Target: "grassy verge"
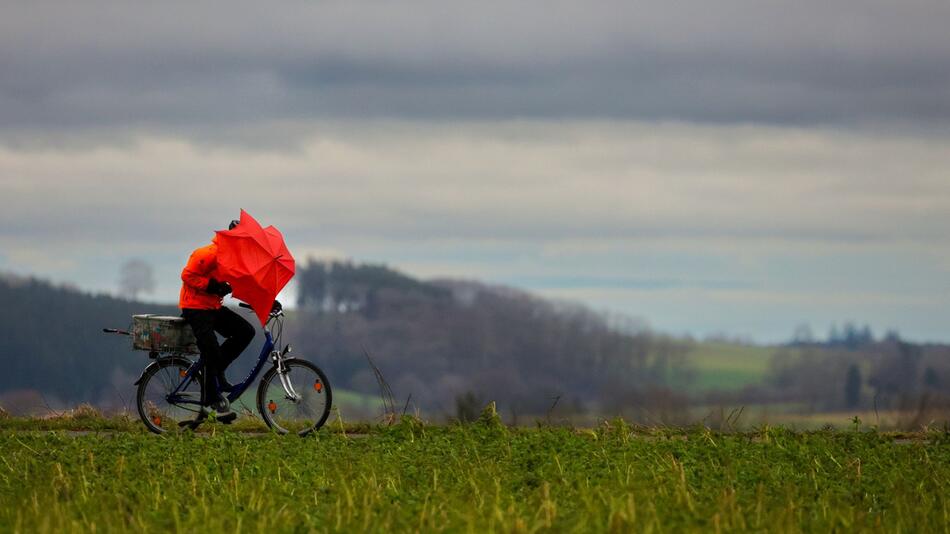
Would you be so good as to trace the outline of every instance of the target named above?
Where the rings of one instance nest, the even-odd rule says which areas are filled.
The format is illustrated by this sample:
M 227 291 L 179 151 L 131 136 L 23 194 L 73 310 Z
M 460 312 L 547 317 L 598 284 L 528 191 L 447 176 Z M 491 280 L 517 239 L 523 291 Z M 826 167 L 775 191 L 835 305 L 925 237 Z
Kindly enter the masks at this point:
M 137 415 L 102 416 L 97 413 L 83 413 L 67 412 L 58 416 L 40 417 L 0 417 L 0 431 L 17 431 L 21 432 L 40 431 L 95 432 L 117 432 L 133 434 L 148 434 L 148 431 Z M 204 433 L 213 431 L 228 433 L 266 433 L 270 430 L 259 417 L 241 417 L 231 425 L 206 423 L 199 427 L 199 432 Z M 326 433 L 363 434 L 373 431 L 376 427 L 374 423 L 362 422 L 344 423 L 332 416 L 321 431 Z

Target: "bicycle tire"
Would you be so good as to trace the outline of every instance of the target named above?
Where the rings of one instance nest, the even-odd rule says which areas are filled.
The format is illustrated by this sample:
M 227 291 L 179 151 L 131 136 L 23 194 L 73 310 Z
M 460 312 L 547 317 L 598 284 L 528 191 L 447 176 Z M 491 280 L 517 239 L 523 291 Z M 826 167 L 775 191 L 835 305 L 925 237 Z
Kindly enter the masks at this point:
M 302 436 L 312 433 L 322 427 L 328 418 L 332 404 L 332 390 L 326 376 L 318 366 L 306 360 L 294 358 L 285 360 L 283 364 L 287 369 L 295 389 L 299 386 L 303 400 L 295 402 L 289 399 L 283 389 L 278 376 L 278 369 L 275 365 L 265 373 L 258 386 L 257 397 L 258 410 L 268 427 L 280 434 L 286 434 L 293 431 Z M 319 406 L 316 412 L 310 411 L 298 424 L 304 424 L 304 428 L 290 428 L 286 421 L 288 415 L 300 415 L 300 406 L 308 409 L 312 406 Z M 299 378 L 295 378 L 294 370 L 305 371 L 298 374 Z M 278 416 L 278 409 L 283 412 Z
M 147 368 L 138 384 L 136 402 L 139 415 L 148 430 L 157 434 L 162 434 L 178 428 L 178 422 L 184 418 L 192 418 L 198 414 L 198 405 L 187 405 L 171 404 L 161 397 L 170 393 L 180 382 L 181 376 L 194 363 L 186 358 L 176 357 L 160 358 Z M 201 385 L 200 374 L 196 374 L 189 386 L 188 393 L 200 399 L 201 391 Z M 160 405 L 161 401 L 168 405 L 167 409 Z

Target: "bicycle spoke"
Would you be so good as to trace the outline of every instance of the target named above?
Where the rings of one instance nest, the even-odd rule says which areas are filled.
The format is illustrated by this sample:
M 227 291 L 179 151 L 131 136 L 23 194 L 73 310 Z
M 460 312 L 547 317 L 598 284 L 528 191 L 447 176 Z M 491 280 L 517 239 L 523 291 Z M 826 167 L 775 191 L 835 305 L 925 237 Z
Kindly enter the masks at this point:
M 162 432 L 172 429 L 177 429 L 178 423 L 184 420 L 192 419 L 198 411 L 197 405 L 175 402 L 169 402 L 169 397 L 177 388 L 179 395 L 187 399 L 193 398 L 197 401 L 200 397 L 200 388 L 197 381 L 189 379 L 187 383 L 178 388 L 191 365 L 175 362 L 162 362 L 160 367 L 145 377 L 144 382 L 140 385 L 139 400 L 139 407 L 140 415 L 152 431 Z
M 264 397 L 260 407 L 266 421 L 280 432 L 292 432 L 307 433 L 325 421 L 330 402 L 329 389 L 324 378 L 313 368 L 299 362 L 289 362 L 284 378 L 287 382 L 287 387 L 281 382 L 281 378 L 276 372 L 268 376 L 261 386 Z M 288 389 L 294 393 L 296 398 L 289 395 Z

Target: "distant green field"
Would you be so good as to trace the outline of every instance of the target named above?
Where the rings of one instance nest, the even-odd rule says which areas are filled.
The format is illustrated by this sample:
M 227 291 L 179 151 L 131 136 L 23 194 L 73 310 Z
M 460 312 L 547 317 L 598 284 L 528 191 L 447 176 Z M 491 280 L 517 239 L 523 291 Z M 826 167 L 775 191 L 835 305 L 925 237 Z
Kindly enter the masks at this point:
M 697 372 L 695 387 L 705 391 L 714 389 L 728 391 L 741 389 L 746 386 L 760 383 L 765 377 L 771 357 L 776 349 L 772 347 L 767 347 L 716 342 L 705 342 L 697 344 L 687 357 Z
M 332 402 L 334 411 L 338 410 L 345 420 L 349 420 L 354 416 L 363 419 L 382 412 L 383 406 L 380 396 L 363 394 L 350 390 L 334 388 L 332 392 L 333 398 Z M 253 387 L 243 394 L 233 405 L 237 411 L 246 409 L 253 413 L 257 413 L 256 404 L 257 387 Z
M 339 410 L 340 415 L 344 420 L 349 421 L 357 418 L 362 420 L 371 419 L 375 416 L 382 414 L 384 410 L 383 402 L 378 395 L 368 395 L 348 390 L 334 390 L 333 395 L 333 403 L 336 410 Z

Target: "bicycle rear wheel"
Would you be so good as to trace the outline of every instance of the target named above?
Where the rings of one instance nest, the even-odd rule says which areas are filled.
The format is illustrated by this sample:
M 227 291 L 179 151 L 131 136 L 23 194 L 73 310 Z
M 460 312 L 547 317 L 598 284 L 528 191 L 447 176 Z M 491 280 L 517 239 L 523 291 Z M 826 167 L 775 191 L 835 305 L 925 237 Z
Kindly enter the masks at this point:
M 302 436 L 319 429 L 325 422 L 328 417 L 332 403 L 332 394 L 329 382 L 323 372 L 316 365 L 304 360 L 290 359 L 283 362 L 285 370 L 282 382 L 277 366 L 272 367 L 263 377 L 258 387 L 258 409 L 268 427 L 281 434 L 293 432 Z
M 159 360 L 147 369 L 139 383 L 137 394 L 137 405 L 140 416 L 147 428 L 154 433 L 161 434 L 171 430 L 178 430 L 179 422 L 194 419 L 200 410 L 197 402 L 201 399 L 200 373 L 196 373 L 178 393 L 176 397 L 182 401 L 187 400 L 196 403 L 170 402 L 168 398 L 182 382 L 192 362 L 183 358 L 167 358 Z

